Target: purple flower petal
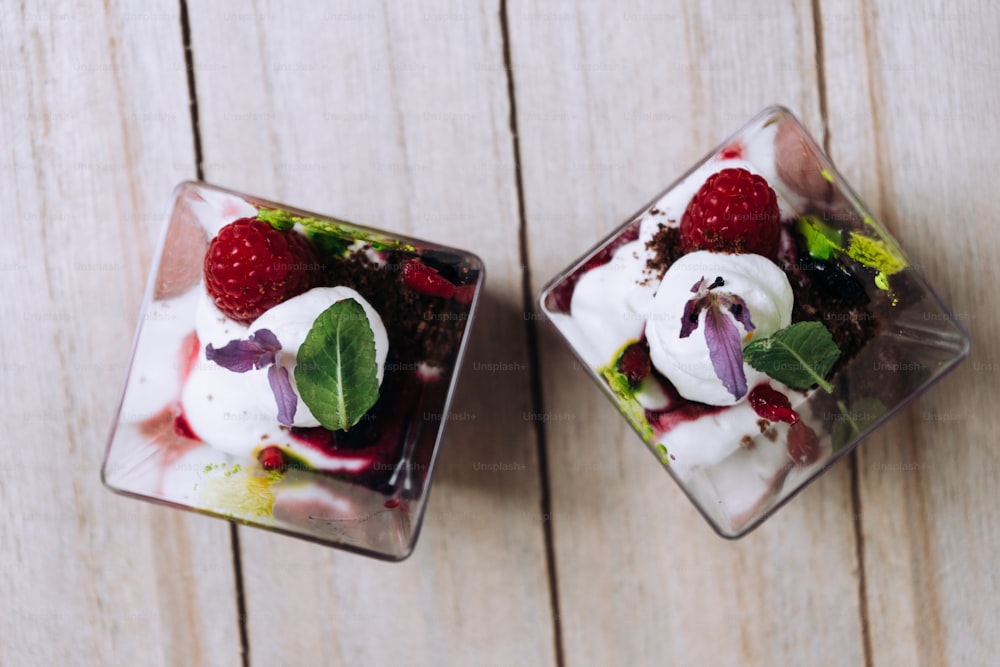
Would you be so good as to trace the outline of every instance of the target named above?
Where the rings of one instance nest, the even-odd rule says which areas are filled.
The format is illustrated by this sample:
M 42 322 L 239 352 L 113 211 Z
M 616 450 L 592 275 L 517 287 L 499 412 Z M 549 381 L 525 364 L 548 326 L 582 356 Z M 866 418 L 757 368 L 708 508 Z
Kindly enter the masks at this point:
M 245 340 L 232 340 L 221 348 L 214 348 L 212 344 L 206 345 L 206 359 L 214 362 L 230 371 L 241 373 L 251 370 L 263 368 L 275 362 L 277 353 L 281 350 L 281 346 L 273 332 L 267 329 L 260 329 Z
M 291 426 L 296 412 L 298 399 L 291 385 L 287 369 L 282 366 L 272 365 L 268 370 L 268 380 L 278 407 L 278 422 L 287 426 Z
M 692 287 L 690 291 L 697 294 L 699 292 L 703 289 L 705 282 L 704 276 L 702 276 Z
M 710 302 L 712 297 L 708 295 L 694 297 L 686 302 L 681 320 L 680 338 L 687 338 L 691 333 L 697 329 L 700 313 Z
M 747 393 L 747 385 L 743 365 L 742 347 L 739 332 L 733 321 L 719 307 L 709 307 L 705 323 L 705 335 L 713 367 L 717 376 L 729 392 L 738 400 Z
M 260 344 L 265 349 L 270 351 L 277 352 L 281 349 L 281 345 L 273 332 L 266 328 L 262 328 L 251 334 L 250 339 Z
M 746 332 L 750 332 L 754 330 L 755 326 L 752 321 L 748 306 L 742 298 L 736 295 L 730 294 L 720 295 L 720 302 L 724 304 L 732 314 L 734 318 L 742 324 Z

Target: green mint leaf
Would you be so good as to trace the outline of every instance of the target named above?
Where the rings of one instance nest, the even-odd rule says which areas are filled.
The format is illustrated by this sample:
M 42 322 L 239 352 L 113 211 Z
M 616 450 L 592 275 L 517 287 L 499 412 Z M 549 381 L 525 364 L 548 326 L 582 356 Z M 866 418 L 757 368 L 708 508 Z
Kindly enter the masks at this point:
M 752 341 L 743 351 L 744 358 L 750 366 L 793 388 L 805 389 L 817 384 L 827 392 L 833 392 L 833 387 L 824 379 L 840 355 L 840 351 L 827 328 L 821 322 L 798 322 L 766 338 Z
M 273 209 L 262 209 L 258 210 L 257 219 L 269 224 L 275 229 L 279 231 L 287 231 L 294 227 L 295 222 L 291 214 L 284 211 Z
M 848 256 L 862 264 L 888 276 L 895 274 L 906 267 L 908 263 L 898 250 L 887 242 L 862 235 L 852 231 L 847 250 Z
M 374 336 L 363 307 L 355 299 L 345 299 L 334 304 L 318 316 L 299 349 L 294 374 L 299 393 L 303 401 L 322 426 L 330 430 L 346 430 L 358 422 L 377 401 L 379 392 Z
M 283 210 L 260 208 L 256 217 L 281 231 L 286 231 L 298 223 L 303 228 L 321 253 L 332 255 L 343 255 L 352 243 L 359 241 L 367 243 L 376 251 L 393 250 L 415 251 L 414 246 L 380 234 L 356 227 L 345 222 L 336 220 L 326 220 L 313 217 L 297 216 Z
M 816 259 L 825 260 L 829 259 L 834 253 L 842 250 L 842 239 L 841 232 L 826 224 L 816 217 L 811 215 L 804 215 L 795 222 L 795 229 L 805 240 L 809 254 Z
M 313 230 L 307 230 L 306 234 L 310 238 L 314 245 L 321 255 L 334 256 L 342 256 L 346 254 L 351 241 L 334 234 Z
M 838 451 L 861 434 L 884 414 L 887 410 L 886 406 L 876 398 L 864 398 L 856 401 L 848 407 L 842 402 L 837 402 L 841 414 L 836 416 L 836 421 L 832 429 L 832 447 L 834 452 Z

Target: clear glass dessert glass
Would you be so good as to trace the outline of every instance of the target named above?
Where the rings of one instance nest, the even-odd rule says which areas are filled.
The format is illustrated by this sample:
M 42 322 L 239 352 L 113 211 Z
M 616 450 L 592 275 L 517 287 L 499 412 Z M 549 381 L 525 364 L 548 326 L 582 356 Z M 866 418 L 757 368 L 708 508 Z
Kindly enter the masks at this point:
M 885 229 L 866 209 L 807 131 L 786 108 L 768 107 L 630 219 L 553 279 L 540 293 L 540 308 L 646 445 L 718 533 L 732 539 L 747 534 L 903 406 L 958 364 L 969 353 L 970 339 Z M 768 232 L 740 221 L 734 242 L 711 211 L 723 210 L 710 190 L 735 188 L 734 171 L 709 183 L 710 176 L 739 168 L 763 178 L 776 195 L 774 254 L 766 260 L 747 248 L 759 248 Z M 753 225 L 769 216 L 747 208 Z M 738 344 L 729 357 L 722 339 Z
M 124 387 L 102 467 L 102 481 L 114 492 L 295 536 L 390 561 L 409 556 L 417 539 L 437 453 L 462 356 L 484 278 L 483 262 L 470 253 L 349 223 L 201 183 L 189 182 L 176 187 L 149 281 Z

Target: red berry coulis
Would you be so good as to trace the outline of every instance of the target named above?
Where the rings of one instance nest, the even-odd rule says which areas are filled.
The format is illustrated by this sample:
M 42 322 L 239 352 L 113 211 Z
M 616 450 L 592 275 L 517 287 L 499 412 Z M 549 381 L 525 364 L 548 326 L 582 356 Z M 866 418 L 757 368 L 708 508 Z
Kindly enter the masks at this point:
M 791 407 L 789 400 L 785 395 L 773 389 L 767 383 L 756 386 L 750 393 L 748 399 L 751 406 L 757 414 L 765 419 L 793 424 L 799 422 L 800 417 Z

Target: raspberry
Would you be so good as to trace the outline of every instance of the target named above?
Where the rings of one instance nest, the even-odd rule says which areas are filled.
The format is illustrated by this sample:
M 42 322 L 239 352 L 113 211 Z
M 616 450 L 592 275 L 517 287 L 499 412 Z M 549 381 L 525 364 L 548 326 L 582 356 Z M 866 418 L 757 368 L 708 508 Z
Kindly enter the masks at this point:
M 753 388 L 748 397 L 750 405 L 758 415 L 771 421 L 779 421 L 794 424 L 799 421 L 799 415 L 792 409 L 788 398 L 768 385 L 763 384 Z
M 456 286 L 439 274 L 437 270 L 423 263 L 418 258 L 405 262 L 403 269 L 403 283 L 418 293 L 449 299 L 456 294 Z
M 680 228 L 682 247 L 686 253 L 698 250 L 737 253 L 752 253 L 776 260 L 780 237 L 780 214 L 775 193 L 764 178 L 741 168 L 728 168 L 710 176 L 692 199 L 682 217 Z
M 205 282 L 208 293 L 221 312 L 240 323 L 249 324 L 270 308 L 313 287 L 315 276 L 319 275 L 317 258 L 308 239 L 295 231 L 282 232 L 261 221 L 251 218 L 243 218 L 226 225 L 211 242 L 206 253 L 204 263 Z
M 629 381 L 633 386 L 639 384 L 651 371 L 651 362 L 648 350 L 642 343 L 633 343 L 625 349 L 618 361 L 618 369 Z
M 821 454 L 818 437 L 814 430 L 804 422 L 798 420 L 790 427 L 786 446 L 787 452 L 797 466 L 803 466 L 810 465 L 818 460 Z
M 278 471 L 283 472 L 286 467 L 286 462 L 284 454 L 280 448 L 276 446 L 267 446 L 258 455 L 258 460 L 263 468 L 268 471 Z
M 456 302 L 467 305 L 472 303 L 475 293 L 475 285 L 463 285 L 455 287 L 454 299 Z

